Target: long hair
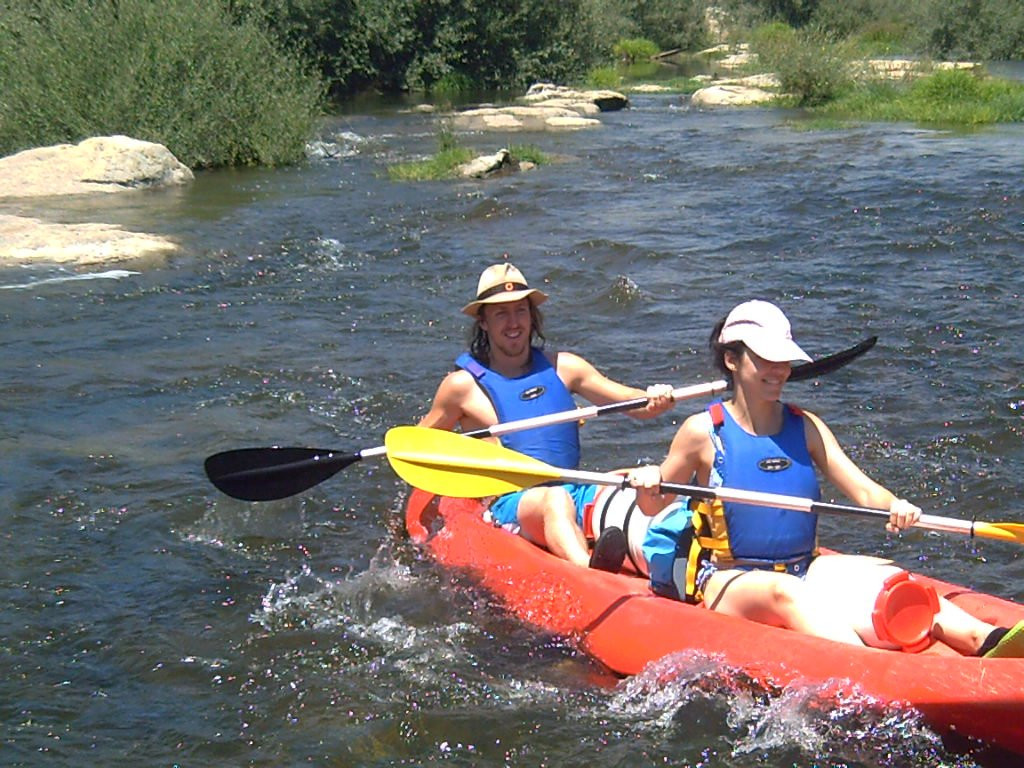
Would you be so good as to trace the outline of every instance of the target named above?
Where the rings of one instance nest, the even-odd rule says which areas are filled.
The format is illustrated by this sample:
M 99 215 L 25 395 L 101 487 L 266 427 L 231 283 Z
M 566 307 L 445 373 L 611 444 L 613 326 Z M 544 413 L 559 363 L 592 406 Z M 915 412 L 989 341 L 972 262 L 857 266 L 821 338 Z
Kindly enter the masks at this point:
M 485 305 L 481 305 L 469 331 L 468 349 L 472 357 L 485 366 L 490 367 L 490 343 L 486 333 L 481 326 L 479 321 L 483 314 Z M 534 303 L 530 300 L 531 336 L 530 343 L 532 347 L 543 348 L 546 341 L 543 331 L 543 315 Z
M 741 341 L 723 343 L 718 340 L 727 319 L 726 315 L 718 321 L 713 328 L 709 337 L 708 344 L 711 353 L 713 365 L 724 377 L 731 387 L 733 382 L 732 372 L 726 365 L 725 361 L 726 353 L 731 352 L 738 356 L 742 355 L 747 346 Z

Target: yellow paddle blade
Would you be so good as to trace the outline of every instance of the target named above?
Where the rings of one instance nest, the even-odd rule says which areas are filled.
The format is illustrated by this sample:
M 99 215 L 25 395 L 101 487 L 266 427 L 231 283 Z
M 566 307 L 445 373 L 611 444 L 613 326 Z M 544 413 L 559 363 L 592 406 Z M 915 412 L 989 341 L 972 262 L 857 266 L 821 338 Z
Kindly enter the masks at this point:
M 974 535 L 984 537 L 1019 543 L 1024 543 L 1024 524 L 1008 523 L 995 523 L 975 522 L 973 525 L 973 531 Z
M 561 479 L 560 471 L 544 463 L 498 445 L 444 430 L 410 426 L 390 428 L 385 437 L 386 455 L 396 473 L 410 485 L 428 492 L 452 497 L 477 498 L 514 492 L 550 480 Z

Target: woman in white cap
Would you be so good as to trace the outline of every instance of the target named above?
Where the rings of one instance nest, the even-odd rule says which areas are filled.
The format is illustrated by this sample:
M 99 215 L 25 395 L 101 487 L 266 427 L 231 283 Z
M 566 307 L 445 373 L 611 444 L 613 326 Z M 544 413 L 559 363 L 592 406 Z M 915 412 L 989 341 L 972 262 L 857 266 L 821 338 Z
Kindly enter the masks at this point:
M 671 385 L 654 385 L 643 391 L 610 380 L 580 356 L 567 352 L 545 352 L 542 319 L 538 306 L 548 298 L 543 292 L 529 286 L 523 274 L 510 263 L 501 263 L 486 268 L 479 279 L 476 298 L 461 310 L 474 319 L 469 350 L 456 359 L 457 369 L 445 377 L 420 425 L 450 430 L 459 425 L 464 431 L 489 427 L 499 423 L 575 409 L 574 393 L 597 405 L 645 397 L 650 399 L 645 407 L 627 412 L 638 418 L 650 418 L 672 407 Z M 575 564 L 613 571 L 619 570 L 626 553 L 626 542 L 620 529 L 606 530 L 591 555 L 581 527 L 585 505 L 595 496 L 596 486 L 569 483 L 536 487 L 504 495 L 491 503 L 488 513 L 494 523 L 523 536 Z M 558 467 L 576 469 L 580 459 L 578 423 L 571 422 L 505 434 L 500 441 L 508 447 Z
M 770 302 L 755 300 L 737 305 L 712 331 L 710 345 L 716 366 L 731 381 L 733 397 L 683 421 L 661 466 L 635 468 L 629 475 L 644 513 L 654 515 L 673 499 L 657 491 L 661 481 L 697 484 L 820 499 L 817 470 L 857 505 L 890 510 L 887 530 L 897 531 L 915 524 L 921 510 L 872 480 L 847 456 L 826 424 L 817 415 L 783 403 L 781 399 L 793 362 L 812 360 L 793 340 L 790 323 L 781 310 Z M 800 511 L 715 501 L 693 505 L 691 539 L 677 551 L 682 560 L 678 590 L 685 600 L 704 603 L 709 609 L 852 644 L 887 645 L 872 623 L 871 608 L 890 580 L 902 571 L 885 559 L 853 555 L 817 557 L 817 516 Z M 981 622 L 948 601 L 933 599 L 923 622 L 923 640 L 940 639 L 963 653 L 993 656 L 1024 656 L 1024 622 L 1009 630 Z

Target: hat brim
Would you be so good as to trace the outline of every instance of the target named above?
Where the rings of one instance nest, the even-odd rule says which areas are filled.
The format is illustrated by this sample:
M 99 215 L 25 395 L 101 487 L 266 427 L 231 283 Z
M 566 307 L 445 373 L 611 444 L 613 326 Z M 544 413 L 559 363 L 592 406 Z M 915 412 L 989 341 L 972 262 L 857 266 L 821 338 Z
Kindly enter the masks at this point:
M 524 290 L 505 292 L 499 293 L 485 299 L 473 301 L 461 309 L 463 313 L 472 317 L 476 317 L 481 307 L 486 304 L 506 303 L 517 301 L 524 298 L 529 298 L 532 304 L 536 306 L 547 300 L 548 296 L 538 289 L 524 289 Z
M 798 345 L 793 340 L 773 334 L 748 333 L 740 340 L 753 352 L 760 357 L 770 362 L 813 362 L 812 358 Z

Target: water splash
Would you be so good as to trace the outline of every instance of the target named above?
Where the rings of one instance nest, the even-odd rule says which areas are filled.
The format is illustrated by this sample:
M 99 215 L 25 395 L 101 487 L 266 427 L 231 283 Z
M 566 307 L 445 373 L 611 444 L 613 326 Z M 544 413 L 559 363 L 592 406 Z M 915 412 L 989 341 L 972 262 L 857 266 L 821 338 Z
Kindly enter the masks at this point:
M 952 755 L 944 748 L 939 737 L 927 727 L 920 714 L 910 708 L 882 704 L 861 692 L 847 681 L 781 688 L 763 684 L 709 656 L 698 654 L 672 654 L 648 666 L 643 672 L 621 683 L 611 701 L 611 708 L 621 717 L 649 731 L 663 731 L 663 737 L 681 729 L 690 730 L 695 722 L 710 732 L 727 733 L 716 759 L 705 764 L 726 764 L 732 766 L 794 764 L 837 767 L 862 766 L 876 768 L 968 768 L 977 765 L 969 755 Z
M 366 139 L 358 134 L 348 131 L 343 131 L 323 139 L 314 140 L 306 144 L 305 151 L 307 158 L 320 161 L 341 159 L 357 155 Z

